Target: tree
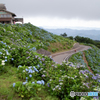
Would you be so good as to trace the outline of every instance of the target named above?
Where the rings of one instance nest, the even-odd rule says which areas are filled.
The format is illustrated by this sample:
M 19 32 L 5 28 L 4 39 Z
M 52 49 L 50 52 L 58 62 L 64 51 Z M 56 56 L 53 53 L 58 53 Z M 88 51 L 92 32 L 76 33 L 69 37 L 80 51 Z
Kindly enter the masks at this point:
M 73 36 L 69 36 L 68 38 L 72 40 L 73 40 Z
M 66 37 L 68 36 L 66 35 L 68 34 L 64 33 L 62 34 L 61 35 L 61 36 Z

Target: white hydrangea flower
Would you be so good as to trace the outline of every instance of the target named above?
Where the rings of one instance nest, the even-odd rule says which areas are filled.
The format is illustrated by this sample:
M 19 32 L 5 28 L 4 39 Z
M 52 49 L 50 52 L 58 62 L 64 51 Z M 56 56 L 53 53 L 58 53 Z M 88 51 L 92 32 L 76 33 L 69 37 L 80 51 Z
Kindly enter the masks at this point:
M 54 88 L 58 88 L 60 86 L 58 85 Z
M 72 76 L 71 79 L 74 79 Z
M 25 70 L 22 71 L 25 72 Z
M 5 61 L 3 59 L 2 61 L 2 65 L 5 65 Z
M 66 77 L 67 77 L 67 75 L 63 76 Z
M 52 81 L 52 79 L 49 80 Z
M 86 99 L 83 97 L 82 96 L 80 100 L 88 100 Z
M 60 86 L 59 89 L 60 90 L 61 90 Z
M 47 71 L 44 70 L 43 72 L 45 73 Z
M 59 83 L 61 85 L 64 83 Z
M 79 77 L 82 78 L 82 76 Z
M 77 77 L 76 75 L 75 78 Z

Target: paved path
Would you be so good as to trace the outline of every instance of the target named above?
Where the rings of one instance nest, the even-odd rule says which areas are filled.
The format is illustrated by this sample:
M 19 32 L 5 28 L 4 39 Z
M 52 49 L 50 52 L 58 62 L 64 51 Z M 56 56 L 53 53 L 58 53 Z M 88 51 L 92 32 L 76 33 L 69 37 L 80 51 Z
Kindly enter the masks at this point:
M 60 65 L 66 58 L 67 62 L 70 56 L 71 58 L 71 54 L 72 55 L 80 51 L 82 51 L 87 50 L 91 48 L 90 46 L 78 45 L 77 47 L 69 51 L 59 53 L 53 54 L 51 55 L 55 62 L 59 63 Z M 76 52 L 75 51 L 76 49 Z

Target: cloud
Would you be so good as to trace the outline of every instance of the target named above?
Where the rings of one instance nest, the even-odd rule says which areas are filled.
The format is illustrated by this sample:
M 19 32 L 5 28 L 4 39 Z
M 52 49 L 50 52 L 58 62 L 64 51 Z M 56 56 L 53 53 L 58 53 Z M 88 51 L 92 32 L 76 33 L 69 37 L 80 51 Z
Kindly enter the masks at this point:
M 55 17 L 67 19 L 74 19 L 72 18 L 87 20 L 100 20 L 100 12 L 99 14 L 100 6 L 100 0 L 4 0 L 0 3 L 5 3 L 8 10 L 13 12 L 18 16 L 23 16 L 28 18 L 29 17 Z
M 83 28 L 81 27 L 86 28 L 86 27 L 90 28 L 88 27 L 95 28 L 99 28 L 100 30 L 100 21 L 87 21 L 75 19 L 67 19 L 55 18 L 57 17 L 53 18 L 41 17 L 34 17 L 30 18 L 26 18 L 24 19 L 25 21 L 23 22 L 27 23 L 30 22 L 34 25 L 37 26 L 41 26 L 45 28 L 53 28 L 51 29 L 60 28 L 76 28 L 74 27 L 79 28 Z

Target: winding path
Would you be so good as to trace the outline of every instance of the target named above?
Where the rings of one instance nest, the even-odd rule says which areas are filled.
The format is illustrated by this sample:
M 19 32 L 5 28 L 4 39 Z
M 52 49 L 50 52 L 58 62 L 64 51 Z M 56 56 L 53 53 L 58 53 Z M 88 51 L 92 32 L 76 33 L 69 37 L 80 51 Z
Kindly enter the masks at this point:
M 59 53 L 53 54 L 51 55 L 55 62 L 59 63 L 60 64 L 64 61 L 66 60 L 67 62 L 68 60 L 72 55 L 80 51 L 82 51 L 87 50 L 91 48 L 90 46 L 80 45 L 77 43 L 73 46 L 73 49 L 69 51 Z M 76 49 L 76 52 L 75 51 Z

